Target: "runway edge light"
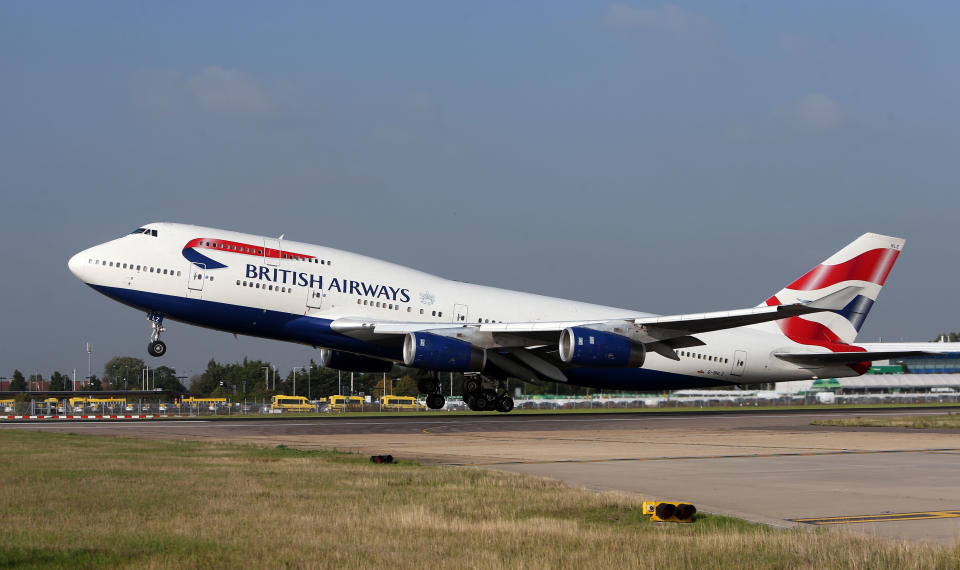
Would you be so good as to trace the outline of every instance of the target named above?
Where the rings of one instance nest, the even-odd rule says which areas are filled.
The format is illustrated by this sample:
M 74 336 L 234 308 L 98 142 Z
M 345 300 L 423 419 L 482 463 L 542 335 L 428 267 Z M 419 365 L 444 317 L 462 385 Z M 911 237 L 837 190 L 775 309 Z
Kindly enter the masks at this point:
M 643 514 L 651 517 L 651 521 L 656 522 L 676 522 L 689 523 L 693 522 L 696 512 L 696 508 L 692 504 L 683 502 L 651 501 L 644 501 L 642 505 Z

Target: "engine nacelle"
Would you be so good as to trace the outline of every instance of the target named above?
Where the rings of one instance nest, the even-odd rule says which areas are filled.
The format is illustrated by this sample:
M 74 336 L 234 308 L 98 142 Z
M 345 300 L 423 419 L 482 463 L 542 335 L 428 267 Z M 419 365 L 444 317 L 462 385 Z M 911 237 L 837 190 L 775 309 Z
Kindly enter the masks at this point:
M 445 371 L 478 372 L 482 370 L 485 362 L 485 352 L 481 349 L 466 341 L 442 336 L 430 333 L 414 332 L 407 334 L 404 341 L 403 350 L 404 363 L 408 366 L 438 371 Z
M 561 360 L 566 363 L 583 366 L 610 367 L 639 367 L 643 365 L 646 351 L 643 345 L 634 344 L 626 336 L 580 327 L 572 327 L 562 330 L 559 345 L 559 351 Z
M 393 366 L 393 362 L 330 349 L 320 349 L 320 366 L 337 370 L 352 372 L 389 372 Z

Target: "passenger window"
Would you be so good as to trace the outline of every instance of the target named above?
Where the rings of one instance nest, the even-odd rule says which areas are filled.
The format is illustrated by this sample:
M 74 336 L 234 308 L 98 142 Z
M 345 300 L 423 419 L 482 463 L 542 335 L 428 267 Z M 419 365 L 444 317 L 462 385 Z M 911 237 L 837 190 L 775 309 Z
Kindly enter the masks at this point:
M 424 309 L 420 309 L 419 312 L 422 316 L 424 313 Z
M 236 286 L 237 285 L 239 286 L 241 283 L 240 279 L 239 281 L 238 279 L 236 282 Z

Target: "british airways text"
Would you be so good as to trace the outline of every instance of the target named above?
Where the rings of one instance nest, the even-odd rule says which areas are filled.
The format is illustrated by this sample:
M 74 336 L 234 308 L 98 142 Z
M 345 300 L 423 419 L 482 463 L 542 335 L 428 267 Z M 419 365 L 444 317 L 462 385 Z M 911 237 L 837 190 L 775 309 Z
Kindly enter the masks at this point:
M 410 301 L 409 289 L 379 284 L 371 284 L 360 281 L 332 278 L 326 288 L 327 291 L 334 291 L 342 293 L 375 298 L 381 298 L 406 303 Z M 272 267 L 246 264 L 246 277 L 269 282 L 308 287 L 315 289 L 324 289 L 323 276 Z

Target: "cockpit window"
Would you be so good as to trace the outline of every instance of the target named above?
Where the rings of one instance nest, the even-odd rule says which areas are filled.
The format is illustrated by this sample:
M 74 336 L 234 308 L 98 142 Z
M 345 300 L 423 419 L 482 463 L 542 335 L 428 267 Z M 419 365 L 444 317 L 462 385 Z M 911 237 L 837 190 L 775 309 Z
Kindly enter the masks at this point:
M 148 230 L 144 229 L 146 228 L 138 228 L 131 232 L 133 234 L 138 234 L 143 233 Z
M 154 229 L 153 230 L 146 228 L 137 228 L 130 234 L 143 234 L 154 237 L 158 237 L 158 231 Z

